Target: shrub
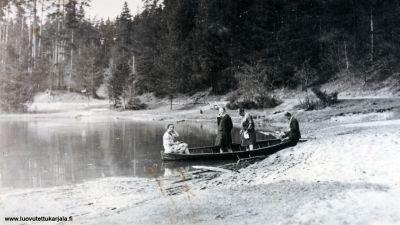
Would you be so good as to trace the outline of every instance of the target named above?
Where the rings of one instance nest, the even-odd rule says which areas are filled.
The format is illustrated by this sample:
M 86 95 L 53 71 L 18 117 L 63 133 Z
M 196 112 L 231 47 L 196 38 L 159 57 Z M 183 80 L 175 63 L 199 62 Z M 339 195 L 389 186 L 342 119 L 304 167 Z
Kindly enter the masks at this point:
M 241 96 L 241 95 L 239 91 L 237 91 L 233 92 L 230 96 L 227 97 L 227 101 L 231 102 L 230 103 L 238 101 L 239 98 L 240 100 Z
M 226 108 L 230 109 L 231 110 L 235 110 L 239 108 L 238 103 L 234 101 L 230 102 L 226 104 Z
M 325 91 L 321 91 L 320 89 L 316 88 L 312 88 L 312 91 L 315 95 L 321 102 L 324 106 L 329 106 L 337 103 L 338 101 L 338 92 L 336 92 L 330 93 L 330 94 Z
M 328 93 L 317 88 L 312 88 L 312 90 L 313 94 L 317 97 L 312 98 L 308 95 L 306 96 L 304 100 L 300 101 L 300 103 L 298 107 L 307 111 L 322 109 L 328 106 L 335 105 L 338 101 L 338 92 Z
M 255 102 L 250 100 L 245 100 L 243 101 L 230 102 L 225 106 L 229 109 L 234 110 L 241 108 L 248 109 L 254 109 L 258 108 Z
M 235 110 L 239 108 L 250 109 L 254 109 L 269 108 L 274 107 L 280 104 L 280 102 L 276 99 L 272 97 L 268 96 L 258 96 L 253 99 L 247 99 L 240 101 L 238 101 L 234 99 L 230 99 L 230 101 L 226 106 L 228 109 Z
M 278 104 L 282 104 L 280 103 L 282 102 L 275 98 L 270 96 L 265 95 L 263 96 L 256 96 L 255 98 L 256 104 L 258 108 L 270 108 L 280 105 Z
M 0 84 L 0 108 L 7 112 L 26 112 L 27 108 L 26 103 L 32 102 L 34 95 L 36 91 L 35 88 L 36 86 L 32 76 L 28 74 L 24 73 L 18 73 L 14 74 L 8 74 L 10 79 L 4 79 Z
M 131 110 L 139 110 L 146 109 L 147 107 L 147 106 L 144 102 L 143 104 L 139 98 L 133 98 L 129 100 L 127 106 L 126 104 L 126 109 Z
M 306 96 L 304 100 L 299 102 L 301 103 L 298 106 L 298 107 L 307 111 L 317 110 L 317 109 L 321 108 L 321 104 L 320 101 L 316 100 L 312 100 L 309 96 Z

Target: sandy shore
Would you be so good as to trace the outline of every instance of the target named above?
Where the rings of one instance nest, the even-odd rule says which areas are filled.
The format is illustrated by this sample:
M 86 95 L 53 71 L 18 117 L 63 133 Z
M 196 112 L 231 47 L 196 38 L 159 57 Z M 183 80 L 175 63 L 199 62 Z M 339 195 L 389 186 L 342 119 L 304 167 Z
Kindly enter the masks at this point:
M 398 163 L 400 156 L 400 120 L 391 120 L 365 123 L 353 123 L 321 128 L 314 133 L 316 139 L 279 152 L 262 161 L 240 170 L 239 173 L 211 173 L 199 175 L 188 173 L 161 179 L 111 178 L 97 180 L 73 186 L 31 190 L 3 190 L 0 196 L 0 218 L 7 216 L 34 216 L 41 215 L 72 216 L 74 220 L 64 224 L 249 224 L 400 224 L 400 167 Z
M 314 137 L 308 141 L 281 151 L 238 172 L 193 174 L 194 169 L 173 174 L 169 177 L 148 179 L 132 178 L 113 178 L 101 179 L 71 186 L 29 190 L 0 190 L 0 224 L 19 224 L 14 222 L 4 222 L 4 216 L 73 216 L 73 222 L 62 222 L 58 224 L 220 224 L 400 224 L 400 167 L 398 163 L 400 156 L 400 139 L 399 100 L 393 99 L 361 99 L 344 100 L 335 107 L 317 111 L 306 112 L 295 108 L 295 99 L 286 102 L 274 109 L 253 111 L 259 128 L 285 126 L 282 116 L 282 111 L 291 110 L 299 119 L 303 136 Z M 1 116 L 3 119 L 12 118 L 54 118 L 68 116 L 81 119 L 103 119 L 108 118 L 150 120 L 211 120 L 215 118 L 216 111 L 210 108 L 202 110 L 203 114 L 199 114 L 199 108 L 209 106 L 196 106 L 192 108 L 175 109 L 174 114 L 165 108 L 133 112 L 116 112 L 97 107 L 79 109 L 66 112 L 38 113 L 27 117 L 18 115 Z M 27 224 L 56 224 L 54 223 L 32 222 Z

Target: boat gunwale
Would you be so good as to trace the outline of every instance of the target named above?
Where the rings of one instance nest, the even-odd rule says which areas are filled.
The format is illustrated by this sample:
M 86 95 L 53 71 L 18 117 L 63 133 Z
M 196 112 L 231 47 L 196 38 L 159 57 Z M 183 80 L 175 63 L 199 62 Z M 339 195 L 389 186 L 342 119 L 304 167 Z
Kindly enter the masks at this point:
M 224 152 L 222 153 L 219 152 L 215 153 L 192 153 L 188 154 L 176 153 L 166 153 L 162 152 L 163 155 L 170 156 L 175 156 L 179 157 L 183 156 L 184 157 L 191 158 L 191 156 L 209 156 L 222 155 L 226 156 L 235 155 L 242 153 L 253 153 L 257 152 L 271 148 L 282 145 L 290 143 L 290 141 L 283 141 L 281 140 L 281 142 L 277 144 L 259 148 L 253 150 L 247 151 Z M 257 141 L 260 142 L 264 142 L 277 141 L 281 139 L 271 139 L 272 140 L 267 140 Z M 212 147 L 208 147 L 190 148 L 191 149 L 200 149 L 204 148 L 204 149 L 208 148 L 212 148 L 216 146 L 210 146 Z M 239 145 L 241 144 L 237 144 L 235 145 Z

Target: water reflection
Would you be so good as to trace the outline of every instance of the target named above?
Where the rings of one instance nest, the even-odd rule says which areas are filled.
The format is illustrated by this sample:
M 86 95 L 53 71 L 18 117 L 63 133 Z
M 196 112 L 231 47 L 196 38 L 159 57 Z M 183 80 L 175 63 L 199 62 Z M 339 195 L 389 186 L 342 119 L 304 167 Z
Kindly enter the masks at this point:
M 158 176 L 174 172 L 178 168 L 185 170 L 190 166 L 179 164 L 166 164 L 161 162 L 160 153 L 162 149 L 162 137 L 166 123 L 142 123 L 127 121 L 119 121 L 85 122 L 72 119 L 70 120 L 5 121 L 0 121 L 0 187 L 20 188 L 43 187 L 72 184 L 95 178 L 115 176 L 128 176 L 147 177 Z M 176 129 L 190 146 L 197 146 L 212 145 L 214 141 L 216 125 L 212 123 L 180 123 L 176 125 Z M 238 135 L 234 135 L 234 140 L 238 141 Z

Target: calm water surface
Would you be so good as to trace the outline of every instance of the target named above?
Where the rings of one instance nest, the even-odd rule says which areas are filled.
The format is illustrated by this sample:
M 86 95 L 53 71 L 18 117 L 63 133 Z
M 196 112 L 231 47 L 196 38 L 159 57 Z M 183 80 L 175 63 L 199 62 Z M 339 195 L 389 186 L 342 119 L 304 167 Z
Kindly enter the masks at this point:
M 0 120 L 0 188 L 30 188 L 55 186 L 79 183 L 88 180 L 104 177 L 122 176 L 139 177 L 150 177 L 168 175 L 184 170 L 189 170 L 190 166 L 184 163 L 162 163 L 160 155 L 162 148 L 162 137 L 166 123 L 147 123 L 115 120 L 90 122 L 73 119 L 61 120 L 50 120 L 6 121 Z M 182 140 L 186 142 L 191 146 L 197 146 L 212 145 L 215 138 L 216 125 L 212 123 L 185 123 L 175 124 L 176 130 L 180 133 Z M 238 132 L 234 132 L 234 140 L 238 142 Z M 214 162 L 205 164 L 213 165 L 227 162 Z M 198 161 L 196 165 L 206 163 Z

